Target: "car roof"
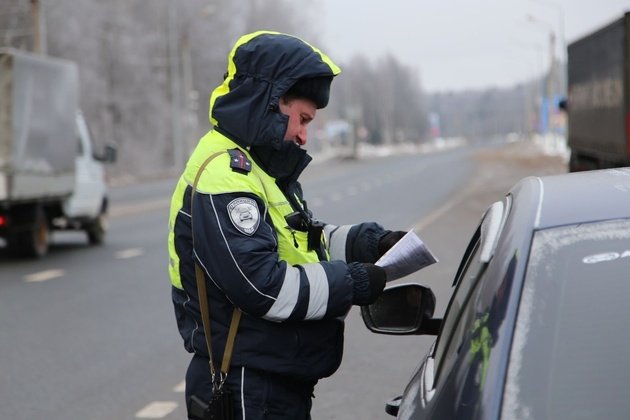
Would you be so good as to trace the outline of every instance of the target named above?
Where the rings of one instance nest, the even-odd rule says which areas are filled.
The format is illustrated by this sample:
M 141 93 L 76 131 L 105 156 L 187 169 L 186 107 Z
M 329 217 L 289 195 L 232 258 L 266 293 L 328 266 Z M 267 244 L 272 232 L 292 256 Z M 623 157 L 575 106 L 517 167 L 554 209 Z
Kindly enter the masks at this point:
M 557 226 L 613 219 L 630 218 L 630 168 L 617 168 L 538 177 L 529 177 L 522 180 L 513 187 L 511 193 L 520 205 L 531 206 L 531 211 L 536 213 L 532 228 L 537 229 L 543 229 Z

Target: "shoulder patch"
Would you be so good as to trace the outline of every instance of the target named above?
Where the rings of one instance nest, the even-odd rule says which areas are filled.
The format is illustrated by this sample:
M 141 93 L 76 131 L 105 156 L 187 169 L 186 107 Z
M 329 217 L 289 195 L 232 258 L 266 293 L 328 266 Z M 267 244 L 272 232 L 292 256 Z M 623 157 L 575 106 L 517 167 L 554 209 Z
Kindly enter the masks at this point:
M 233 199 L 228 205 L 227 208 L 230 219 L 235 228 L 244 234 L 250 236 L 255 233 L 260 223 L 260 213 L 256 201 L 250 198 L 244 197 Z
M 236 148 L 228 150 L 230 157 L 230 166 L 233 171 L 245 174 L 248 174 L 252 169 L 251 161 L 247 157 L 241 150 Z

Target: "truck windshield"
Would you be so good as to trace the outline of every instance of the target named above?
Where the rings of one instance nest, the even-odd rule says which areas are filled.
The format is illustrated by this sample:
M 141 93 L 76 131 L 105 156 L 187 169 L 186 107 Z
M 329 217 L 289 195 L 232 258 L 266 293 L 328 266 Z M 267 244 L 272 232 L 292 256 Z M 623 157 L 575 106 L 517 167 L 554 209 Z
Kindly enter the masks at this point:
M 507 376 L 502 418 L 564 419 L 626 418 L 630 410 L 627 388 L 630 381 L 630 370 L 627 366 L 630 353 L 630 307 L 628 301 L 630 294 L 630 220 L 615 220 L 554 228 L 537 232 L 534 237 L 516 324 Z

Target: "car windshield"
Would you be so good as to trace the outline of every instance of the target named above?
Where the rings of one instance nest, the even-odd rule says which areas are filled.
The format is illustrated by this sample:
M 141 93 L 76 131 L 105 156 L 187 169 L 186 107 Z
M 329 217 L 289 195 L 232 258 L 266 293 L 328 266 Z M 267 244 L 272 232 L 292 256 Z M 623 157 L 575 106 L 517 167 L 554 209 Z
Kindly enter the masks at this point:
M 626 418 L 630 412 L 630 399 L 627 391 L 630 378 L 628 363 L 630 355 L 630 303 L 630 219 L 574 225 L 538 231 L 534 236 L 512 345 L 501 418 L 538 419 L 565 419 Z

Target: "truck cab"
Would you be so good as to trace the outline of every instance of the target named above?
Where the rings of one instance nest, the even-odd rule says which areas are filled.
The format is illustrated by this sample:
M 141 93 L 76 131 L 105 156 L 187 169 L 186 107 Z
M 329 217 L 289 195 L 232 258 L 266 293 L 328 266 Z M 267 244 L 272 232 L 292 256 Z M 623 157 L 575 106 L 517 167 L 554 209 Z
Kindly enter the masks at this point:
M 79 110 L 77 117 L 78 151 L 75 161 L 75 187 L 73 193 L 63 204 L 63 213 L 67 219 L 57 220 L 60 226 L 67 225 L 68 220 L 72 220 L 77 229 L 84 229 L 88 235 L 88 239 L 91 244 L 99 244 L 103 242 L 107 225 L 107 215 L 108 203 L 104 164 L 114 162 L 116 158 L 116 149 L 112 146 L 108 145 L 102 155 L 95 153 L 90 128 Z

